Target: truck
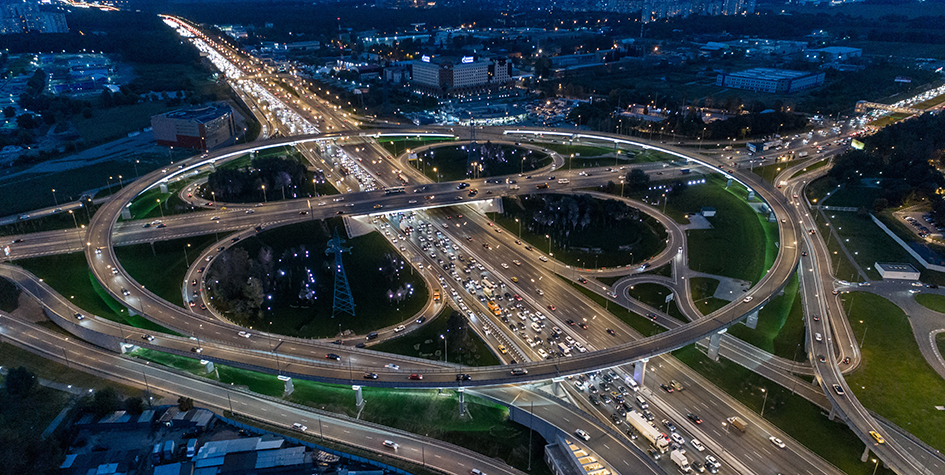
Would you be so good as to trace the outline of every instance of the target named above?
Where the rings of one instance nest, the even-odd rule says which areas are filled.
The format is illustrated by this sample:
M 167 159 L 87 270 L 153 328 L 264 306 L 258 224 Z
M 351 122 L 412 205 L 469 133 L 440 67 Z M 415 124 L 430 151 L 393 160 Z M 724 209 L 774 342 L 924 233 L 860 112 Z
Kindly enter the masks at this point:
M 489 310 L 496 316 L 500 316 L 501 314 L 501 308 L 494 301 L 490 300 L 487 305 L 488 305 Z
M 560 178 L 559 180 L 558 178 L 558 183 L 561 184 L 569 184 L 569 179 L 565 178 Z
M 739 430 L 744 433 L 747 429 L 748 423 L 739 417 L 737 416 L 727 418 L 727 420 L 731 425 L 733 427 Z
M 636 430 L 639 436 L 650 442 L 653 447 L 661 453 L 667 452 L 669 446 L 669 442 L 663 434 L 649 423 L 642 415 L 635 411 L 628 411 L 626 417 L 627 422 Z
M 672 451 L 670 456 L 671 460 L 675 463 L 682 472 L 687 473 L 691 471 L 691 468 L 687 459 L 683 451 L 677 449 Z
M 798 158 L 802 158 L 808 156 L 809 152 L 807 151 L 802 151 L 797 154 Z
M 548 188 L 548 184 L 546 183 L 542 183 L 537 185 L 536 184 L 536 189 L 540 190 L 542 189 L 546 189 Z
M 558 350 L 564 355 L 567 356 L 571 355 L 570 354 L 570 348 L 565 343 L 561 342 L 560 341 L 557 345 Z
M 171 459 L 174 455 L 175 451 L 175 442 L 172 440 L 168 440 L 164 442 L 163 449 L 163 460 L 167 460 Z

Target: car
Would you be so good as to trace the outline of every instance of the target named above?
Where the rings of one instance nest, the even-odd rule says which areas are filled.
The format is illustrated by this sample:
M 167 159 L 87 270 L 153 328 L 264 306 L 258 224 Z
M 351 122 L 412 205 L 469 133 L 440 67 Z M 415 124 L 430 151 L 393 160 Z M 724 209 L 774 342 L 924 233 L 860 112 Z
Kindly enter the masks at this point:
M 389 369 L 398 370 L 400 369 L 399 365 L 391 363 L 387 364 L 384 367 Z
M 202 347 L 194 347 L 190 350 L 193 352 L 199 354 L 201 354 L 203 350 Z
M 556 306 L 554 305 L 548 305 L 547 308 L 552 311 L 554 311 L 556 310 Z
M 835 393 L 839 396 L 844 396 L 845 394 L 844 390 L 842 388 L 839 384 L 833 384 L 832 387 Z
M 823 338 L 821 334 L 819 333 L 815 333 L 815 340 L 818 342 L 822 342 L 823 340 Z
M 823 355 L 818 355 L 818 361 L 821 363 L 826 363 L 826 357 Z
M 694 472 L 702 473 L 705 472 L 706 469 L 702 462 L 695 460 L 690 463 L 690 466 Z
M 367 372 L 363 374 L 363 378 L 366 379 L 378 379 L 378 375 L 375 373 L 369 372 Z
M 850 364 L 851 362 L 851 358 L 848 356 L 844 358 L 843 361 L 844 364 Z
M 876 440 L 877 444 L 884 444 L 885 442 L 884 438 L 877 432 L 873 430 L 872 430 L 868 433 Z
M 664 391 L 668 393 L 671 393 L 675 390 L 666 384 L 660 383 L 660 388 L 664 390 Z
M 203 273 L 204 272 L 206 268 L 204 267 L 200 267 L 197 272 L 199 273 Z
M 568 325 L 573 326 L 575 325 L 575 321 L 571 319 L 566 320 L 566 322 Z
M 397 450 L 399 446 L 398 444 L 394 442 L 389 440 L 385 440 L 382 444 L 383 446 L 394 449 L 395 451 Z
M 96 248 L 95 252 L 98 256 L 99 255 L 102 253 L 102 249 L 100 248 Z M 24 240 L 22 239 L 16 239 L 18 240 L 14 240 L 13 243 L 21 242 Z
M 142 339 L 143 339 L 150 342 L 151 341 L 153 341 L 155 337 L 149 334 L 144 334 L 143 336 L 142 334 Z
M 609 335 L 615 336 L 615 331 L 613 329 L 609 328 L 606 329 L 606 330 Z
M 753 296 L 748 296 L 743 299 L 743 302 L 751 302 L 753 300 Z
M 326 359 L 332 359 L 336 361 L 341 361 L 341 357 L 339 355 L 331 353 L 327 354 L 325 356 Z
M 218 216 L 213 216 L 211 219 L 211 221 L 216 221 L 220 220 L 220 217 Z
M 582 429 L 578 429 L 575 431 L 575 435 L 582 438 L 583 440 L 588 441 L 590 440 L 590 436 L 587 432 Z
M 666 419 L 662 419 L 664 420 L 661 420 L 662 425 L 667 428 L 670 432 L 676 432 L 676 426 L 670 421 Z
M 75 313 L 74 316 L 77 320 L 82 320 L 86 317 L 83 314 L 79 313 Z
M 685 444 L 685 439 L 677 432 L 673 432 L 669 435 L 672 441 L 680 446 L 684 446 Z
M 772 444 L 781 449 L 784 449 L 786 446 L 784 442 L 780 439 L 774 436 L 769 436 L 769 440 Z
M 612 413 L 614 414 L 611 414 L 611 419 L 615 426 L 616 425 L 620 425 L 622 422 L 620 415 L 616 413 Z
M 245 211 L 245 214 L 254 214 L 255 212 L 255 210 L 251 209 Z
M 401 332 L 405 330 L 405 326 L 403 325 L 398 325 L 398 326 L 394 328 L 394 332 L 397 333 Z
M 128 296 L 130 295 L 130 291 L 124 288 L 122 288 L 121 291 L 123 295 Z M 117 270 L 116 268 L 115 270 Z M 115 273 L 117 273 L 116 271 Z
M 239 331 L 238 334 L 241 337 L 246 338 L 250 338 L 251 336 L 252 335 L 248 332 L 244 331 Z
M 469 381 L 472 379 L 470 374 L 457 374 L 456 377 L 456 381 Z
M 650 411 L 646 410 L 642 410 L 641 414 L 642 414 L 644 418 L 648 421 L 652 421 L 655 419 L 655 415 Z
M 693 448 L 695 448 L 697 451 L 701 452 L 705 450 L 705 446 L 697 439 L 694 438 L 689 441 Z
M 470 475 L 486 475 L 485 473 L 478 469 L 474 469 L 470 470 Z
M 293 427 L 293 429 L 303 432 L 307 431 L 307 426 L 303 425 L 299 423 L 294 423 L 292 427 Z
M 196 287 L 198 284 L 198 283 L 197 279 L 193 279 L 191 283 L 192 286 Z
M 817 315 L 815 313 L 812 317 L 813 321 L 820 321 L 820 317 Z
M 687 416 L 688 419 L 697 424 L 701 424 L 703 422 L 701 418 L 697 415 L 692 413 L 688 413 Z
M 588 329 L 588 325 L 585 323 L 579 323 L 578 326 L 584 330 L 586 330 Z
M 409 376 L 408 379 L 413 380 L 422 380 L 423 378 L 422 374 L 420 374 L 414 373 Z
M 543 262 L 548 262 L 548 258 L 545 256 L 539 256 L 539 260 L 541 260 Z

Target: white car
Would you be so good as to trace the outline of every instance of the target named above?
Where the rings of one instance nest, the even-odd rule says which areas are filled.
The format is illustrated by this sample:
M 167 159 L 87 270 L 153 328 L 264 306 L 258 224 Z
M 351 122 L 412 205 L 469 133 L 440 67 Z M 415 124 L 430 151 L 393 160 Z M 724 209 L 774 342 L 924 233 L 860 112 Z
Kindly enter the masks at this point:
M 510 266 L 506 263 L 501 263 L 501 265 L 504 269 L 508 269 L 509 267 Z
M 293 429 L 298 430 L 302 432 L 306 432 L 308 427 L 299 423 L 294 423 L 293 425 Z
M 396 334 L 405 330 L 405 326 L 403 325 L 398 325 L 394 330 Z
M 543 349 L 538 347 L 537 352 L 542 358 L 546 358 L 548 356 L 547 352 Z
M 583 440 L 588 441 L 590 440 L 590 436 L 587 432 L 582 429 L 578 429 L 575 431 L 575 435 L 582 438 Z
M 748 296 L 743 299 L 744 302 L 751 302 L 753 300 L 753 296 Z
M 679 446 L 683 446 L 685 444 L 685 440 L 679 433 L 675 432 L 671 432 L 670 436 L 673 442 L 677 443 Z
M 697 439 L 694 438 L 689 441 L 693 448 L 695 448 L 697 451 L 701 452 L 705 450 L 705 446 Z
M 399 370 L 400 366 L 392 363 L 384 365 L 386 366 L 384 367 L 387 368 L 395 370 Z
M 776 446 L 781 449 L 784 449 L 786 446 L 784 442 L 780 439 L 774 436 L 769 436 L 769 441 Z
M 822 342 L 823 340 L 823 338 L 821 334 L 819 333 L 815 333 L 815 340 L 818 342 Z
M 239 331 L 241 332 L 238 332 L 238 335 L 244 338 L 250 338 L 251 336 L 251 334 L 247 332 L 243 331 Z
M 399 448 L 398 444 L 394 442 L 389 440 L 385 440 L 383 443 L 383 446 L 391 448 L 395 450 L 395 451 Z

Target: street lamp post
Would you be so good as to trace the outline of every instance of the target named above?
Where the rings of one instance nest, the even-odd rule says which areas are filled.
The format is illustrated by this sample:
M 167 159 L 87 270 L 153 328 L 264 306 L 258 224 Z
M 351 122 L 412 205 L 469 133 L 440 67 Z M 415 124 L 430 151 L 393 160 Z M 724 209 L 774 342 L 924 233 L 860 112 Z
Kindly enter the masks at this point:
M 160 210 L 162 218 L 163 219 L 164 219 L 163 208 L 161 204 L 161 200 L 159 199 L 157 199 L 158 206 Z
M 766 389 L 765 388 L 761 388 L 761 392 L 762 391 L 764 395 L 763 404 L 761 411 L 761 417 L 763 418 L 764 411 L 766 403 L 766 401 L 768 393 Z
M 266 188 L 265 185 L 261 185 L 261 188 L 264 195 L 264 203 L 266 203 L 267 202 L 266 191 L 265 192 Z
M 74 210 L 68 210 L 68 212 L 72 217 L 74 221 L 75 228 L 78 230 L 79 229 L 75 215 L 73 211 Z
M 448 343 L 443 334 L 441 334 L 440 337 L 443 340 L 444 344 L 444 361 L 448 363 Z
M 871 459 L 871 461 L 875 464 L 874 468 L 873 475 L 875 475 L 876 472 L 878 468 L 878 464 L 879 460 L 876 458 Z
M 545 234 L 547 235 L 544 237 L 548 238 L 548 252 L 550 256 L 551 254 L 551 240 L 550 235 Z
M 519 225 L 518 237 L 521 238 L 521 222 L 519 218 L 515 218 L 515 223 L 516 221 Z
M 53 187 L 52 192 L 52 194 L 54 198 L 55 207 L 56 206 L 58 206 L 58 202 L 56 194 L 56 191 Z
M 189 259 L 188 255 L 187 248 L 191 247 L 191 244 L 189 243 L 188 242 L 184 248 L 185 258 L 185 267 L 189 268 Z

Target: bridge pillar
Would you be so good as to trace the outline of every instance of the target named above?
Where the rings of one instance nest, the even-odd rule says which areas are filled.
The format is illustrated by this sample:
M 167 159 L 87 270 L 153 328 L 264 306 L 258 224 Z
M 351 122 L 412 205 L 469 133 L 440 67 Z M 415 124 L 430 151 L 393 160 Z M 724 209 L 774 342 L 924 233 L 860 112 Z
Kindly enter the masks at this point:
M 294 391 L 294 385 L 291 377 L 280 375 L 276 378 L 283 381 L 285 386 L 284 392 L 286 396 L 292 394 Z
M 561 390 L 562 390 L 561 386 L 564 381 L 564 378 L 554 378 L 552 379 L 553 391 L 554 395 L 557 397 L 561 396 Z
M 360 408 L 364 403 L 363 397 L 362 390 L 361 386 L 357 385 L 353 385 L 352 388 L 355 391 L 356 395 L 356 406 Z
M 731 187 L 733 183 L 733 179 L 732 178 L 728 178 L 726 186 L 726 188 Z
M 745 324 L 748 328 L 755 329 L 757 325 L 758 321 L 758 317 L 760 308 L 756 309 L 747 315 Z
M 168 187 L 166 183 L 160 183 L 159 186 L 161 193 L 168 193 Z
M 753 190 L 749 190 L 747 197 L 747 201 L 750 201 L 754 199 L 755 197 L 755 193 Z
M 201 360 L 201 365 L 202 363 L 205 367 L 207 373 L 213 373 L 215 368 L 214 363 L 211 361 L 205 360 Z
M 720 341 L 721 337 L 727 330 L 723 329 L 723 330 L 713 334 L 710 338 L 709 346 L 708 347 L 707 356 L 714 361 L 718 361 L 719 359 Z
M 647 361 L 648 363 L 648 358 L 644 358 L 644 359 L 634 362 L 634 379 L 638 385 L 643 386 Z
M 130 213 L 130 208 L 126 207 L 122 207 L 121 212 L 121 217 L 126 220 L 131 220 L 132 218 L 131 211 Z
M 459 404 L 459 414 L 461 417 L 465 415 L 465 407 L 464 392 L 465 394 L 464 388 L 459 388 L 458 390 Z
M 829 412 L 828 418 L 831 422 L 832 421 L 835 419 L 836 415 L 836 409 L 833 407 L 831 407 L 830 414 Z
M 861 457 L 861 462 L 867 462 L 867 461 L 869 457 L 870 449 L 869 445 L 866 445 L 863 453 Z

